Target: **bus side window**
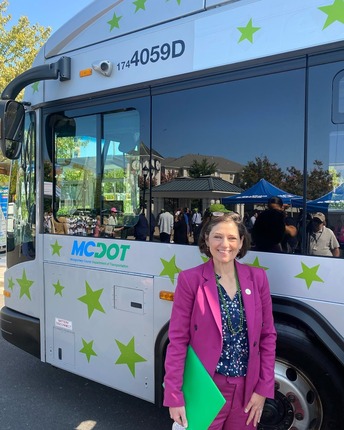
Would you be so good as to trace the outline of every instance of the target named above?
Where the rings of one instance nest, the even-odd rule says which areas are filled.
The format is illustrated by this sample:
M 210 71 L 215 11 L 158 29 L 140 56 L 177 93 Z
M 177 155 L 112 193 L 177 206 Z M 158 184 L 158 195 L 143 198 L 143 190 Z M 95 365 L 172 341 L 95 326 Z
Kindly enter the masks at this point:
M 344 70 L 338 72 L 334 78 L 333 81 L 332 107 L 332 122 L 335 124 L 340 124 L 344 123 Z

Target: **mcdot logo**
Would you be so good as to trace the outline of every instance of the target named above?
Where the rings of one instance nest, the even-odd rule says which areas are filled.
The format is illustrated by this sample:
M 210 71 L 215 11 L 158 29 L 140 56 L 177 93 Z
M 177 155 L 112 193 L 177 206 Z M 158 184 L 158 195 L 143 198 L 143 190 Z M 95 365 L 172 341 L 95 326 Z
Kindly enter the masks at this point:
M 130 249 L 130 245 L 125 245 L 123 244 L 119 245 L 116 243 L 111 243 L 110 245 L 100 242 L 96 243 L 93 241 L 84 241 L 78 242 L 76 239 L 73 244 L 71 255 L 82 257 L 80 256 L 99 258 L 99 259 L 105 257 L 110 260 L 114 260 L 119 257 L 120 262 L 124 260 L 126 256 L 126 252 Z

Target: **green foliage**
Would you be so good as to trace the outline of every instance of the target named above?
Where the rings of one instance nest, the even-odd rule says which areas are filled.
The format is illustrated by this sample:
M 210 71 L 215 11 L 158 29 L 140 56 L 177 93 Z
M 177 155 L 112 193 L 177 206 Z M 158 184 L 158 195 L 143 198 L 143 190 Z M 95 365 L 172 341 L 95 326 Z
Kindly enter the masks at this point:
M 69 206 L 70 207 L 65 206 L 65 207 L 59 209 L 56 215 L 57 215 L 57 217 L 65 216 L 69 216 L 72 212 L 74 208 Z
M 121 168 L 117 168 L 119 169 L 114 169 L 107 171 L 105 171 L 104 176 L 103 183 L 104 181 L 104 193 L 110 193 L 117 192 L 121 193 L 125 191 L 125 185 L 123 180 L 125 176 L 125 170 Z
M 30 68 L 39 50 L 51 34 L 51 29 L 41 26 L 37 24 L 31 25 L 27 17 L 21 16 L 17 23 L 13 23 L 11 15 L 6 14 L 9 2 L 5 0 L 0 2 L 0 92 L 2 92 L 13 79 Z M 0 174 L 0 185 L 8 185 L 9 181 L 8 175 Z M 10 164 L 10 160 L 5 159 L 0 150 L 0 162 Z M 16 99 L 21 100 L 23 96 L 23 90 Z
M 294 167 L 294 166 L 287 168 L 287 175 L 285 176 L 283 185 L 281 188 L 291 193 L 300 196 L 304 195 L 303 194 L 304 180 L 304 176 L 302 172 Z
M 271 163 L 266 156 L 262 157 L 264 158 L 256 157 L 254 161 L 249 161 L 244 168 L 242 172 L 240 183 L 240 187 L 244 189 L 248 189 L 258 182 L 259 180 L 263 178 L 271 183 L 276 186 L 280 188 L 283 183 L 285 175 L 283 173 L 282 169 L 275 163 Z
M 74 153 L 77 149 L 78 148 L 78 144 L 75 140 L 74 136 L 69 136 L 67 137 L 57 137 L 56 140 L 56 155 L 57 163 L 60 164 L 66 163 L 66 164 L 70 163 L 70 162 L 73 157 Z
M 249 161 L 242 171 L 240 182 L 240 187 L 247 189 L 254 185 L 261 179 L 265 179 L 275 186 L 288 192 L 299 196 L 303 196 L 304 177 L 302 172 L 293 166 L 287 168 L 286 173 L 275 163 L 270 162 L 266 156 L 262 158 L 256 157 L 254 161 Z M 313 168 L 307 174 L 307 200 L 315 199 L 325 194 L 338 185 L 338 173 L 332 169 L 330 170 L 324 170 L 322 161 L 316 160 L 313 163 Z
M 11 15 L 5 15 L 9 2 L 6 0 L 0 2 L 0 91 L 2 92 L 9 83 L 17 76 L 30 68 L 39 50 L 50 35 L 51 28 L 46 28 L 37 24 L 31 25 L 27 17 L 21 16 L 17 23 L 13 25 Z M 23 92 L 21 92 L 17 99 L 22 99 Z
M 65 169 L 63 172 L 63 180 L 68 183 L 71 182 L 76 182 L 81 181 L 83 180 L 85 171 L 82 169 Z
M 189 169 L 189 173 L 190 177 L 195 178 L 196 178 L 207 175 L 211 175 L 216 172 L 217 164 L 215 163 L 209 163 L 207 159 L 205 157 L 200 163 L 196 160 L 194 160 Z
M 308 182 L 307 193 L 307 198 L 311 200 L 315 199 L 329 192 L 333 187 L 333 178 L 331 174 L 328 170 L 323 170 L 323 162 L 318 160 L 314 160 L 314 167 L 308 175 L 307 182 Z
M 4 174 L 0 174 L 0 186 L 8 186 L 9 184 L 9 176 Z

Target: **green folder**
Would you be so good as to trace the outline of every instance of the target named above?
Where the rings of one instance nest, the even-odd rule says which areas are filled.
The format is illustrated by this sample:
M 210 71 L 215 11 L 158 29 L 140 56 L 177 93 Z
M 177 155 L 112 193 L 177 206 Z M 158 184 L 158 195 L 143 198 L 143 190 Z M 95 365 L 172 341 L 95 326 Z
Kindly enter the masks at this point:
M 186 411 L 186 415 L 188 423 L 188 430 L 207 430 L 212 422 L 224 405 L 226 401 L 209 374 L 199 359 L 191 346 L 189 346 L 187 352 L 184 373 L 183 385 L 182 390 L 184 395 Z

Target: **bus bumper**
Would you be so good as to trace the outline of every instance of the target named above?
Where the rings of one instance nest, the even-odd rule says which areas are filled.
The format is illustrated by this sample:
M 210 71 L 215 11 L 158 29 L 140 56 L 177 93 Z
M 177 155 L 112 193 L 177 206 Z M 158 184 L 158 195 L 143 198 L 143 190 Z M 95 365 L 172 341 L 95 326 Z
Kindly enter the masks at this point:
M 40 320 L 12 310 L 5 306 L 0 310 L 0 324 L 1 334 L 4 339 L 23 350 L 39 358 L 40 358 Z

